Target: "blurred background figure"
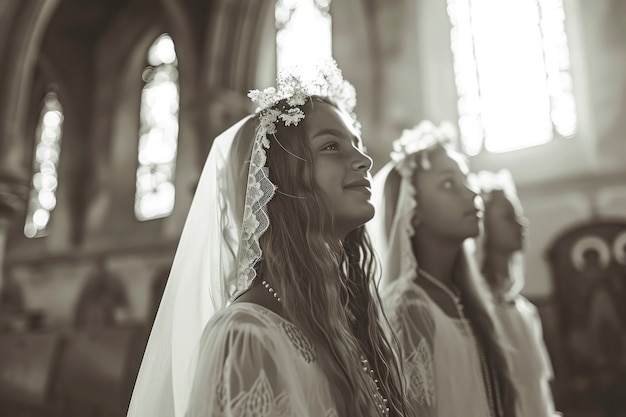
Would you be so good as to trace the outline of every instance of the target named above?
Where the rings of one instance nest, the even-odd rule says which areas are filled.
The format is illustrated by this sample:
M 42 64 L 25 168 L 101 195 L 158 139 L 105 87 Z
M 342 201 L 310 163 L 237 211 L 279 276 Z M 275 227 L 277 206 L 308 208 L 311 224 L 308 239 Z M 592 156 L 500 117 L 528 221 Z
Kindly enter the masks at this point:
M 615 216 L 595 218 L 572 226 L 561 233 L 549 248 L 548 255 L 555 282 L 555 298 L 560 324 L 559 342 L 553 345 L 558 348 L 559 355 L 553 355 L 554 362 L 561 359 L 561 376 L 557 375 L 557 383 L 563 402 L 577 408 L 587 407 L 591 397 L 597 399 L 606 415 L 618 415 L 624 409 L 624 393 L 626 389 L 626 318 L 623 301 L 626 297 L 626 263 L 625 259 L 626 219 Z
M 496 317 L 500 324 L 512 369 L 513 377 L 518 394 L 518 404 L 519 416 L 552 416 L 556 415 L 550 382 L 554 376 L 551 361 L 543 337 L 543 329 L 537 308 L 524 297 L 520 293 L 524 286 L 524 269 L 523 260 L 524 238 L 529 223 L 523 214 L 523 208 L 517 194 L 513 179 L 509 171 L 502 170 L 496 173 L 481 171 L 476 174 L 476 178 L 484 204 L 483 219 L 483 230 L 476 243 L 479 266 L 493 297 Z
M 533 231 L 526 236 L 524 295 L 538 308 L 555 373 L 555 407 L 572 417 L 625 413 L 624 395 L 608 397 L 601 392 L 624 392 L 617 364 L 624 349 L 616 340 L 590 334 L 613 334 L 626 321 L 622 302 L 604 302 L 619 299 L 624 283 L 624 242 L 626 195 L 626 2 L 619 0 L 539 0 L 502 3 L 455 0 L 158 0 L 0 0 L 0 300 L 9 300 L 0 310 L 0 415 L 22 414 L 124 415 L 157 299 L 166 278 L 204 161 L 216 135 L 253 110 L 245 94 L 257 85 L 272 85 L 279 67 L 332 56 L 360 95 L 356 113 L 361 124 L 364 144 L 374 160 L 373 175 L 388 161 L 393 139 L 422 120 L 451 120 L 460 134 L 460 145 L 474 171 L 509 169 Z M 81 297 L 102 265 L 116 282 L 106 294 L 125 293 L 126 304 L 111 325 L 76 327 Z M 591 346 L 604 339 L 602 351 Z

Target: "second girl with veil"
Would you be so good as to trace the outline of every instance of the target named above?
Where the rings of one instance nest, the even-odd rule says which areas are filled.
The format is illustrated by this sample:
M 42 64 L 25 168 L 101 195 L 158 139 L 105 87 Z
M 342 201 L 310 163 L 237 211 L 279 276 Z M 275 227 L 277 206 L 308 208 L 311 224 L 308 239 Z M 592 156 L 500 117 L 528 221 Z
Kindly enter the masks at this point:
M 400 342 L 408 399 L 417 409 L 419 416 L 454 417 L 514 417 L 516 396 L 498 329 L 490 308 L 489 295 L 481 286 L 482 278 L 466 246 L 467 240 L 478 235 L 481 204 L 476 191 L 468 182 L 469 169 L 463 156 L 453 148 L 454 130 L 449 125 L 436 126 L 426 120 L 406 132 L 394 144 L 391 162 L 375 175 L 376 217 L 371 224 L 372 238 L 383 261 L 381 295 L 394 332 Z

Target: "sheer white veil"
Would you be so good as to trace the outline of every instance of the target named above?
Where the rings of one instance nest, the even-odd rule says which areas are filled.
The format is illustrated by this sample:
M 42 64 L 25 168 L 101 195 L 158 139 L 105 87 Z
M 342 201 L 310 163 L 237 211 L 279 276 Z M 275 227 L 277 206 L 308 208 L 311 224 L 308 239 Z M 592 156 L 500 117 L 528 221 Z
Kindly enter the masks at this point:
M 241 225 L 241 216 L 236 216 L 229 204 L 224 188 L 229 183 L 234 186 L 234 181 L 226 181 L 228 160 L 232 145 L 239 130 L 251 116 L 248 116 L 231 127 L 215 139 L 201 175 L 182 233 L 165 290 L 155 319 L 135 385 L 128 412 L 129 417 L 184 416 L 194 374 L 194 357 L 203 329 L 212 315 L 226 304 L 233 293 L 233 288 L 227 288 L 229 280 L 213 279 L 217 277 L 232 276 L 236 263 L 238 237 L 236 228 L 225 227 L 226 224 Z M 230 232 L 230 237 L 221 235 Z
M 392 161 L 387 164 L 374 176 L 372 201 L 375 208 L 375 216 L 367 225 L 371 240 L 380 260 L 381 268 L 381 274 L 379 289 L 384 297 L 395 282 L 410 282 L 417 276 L 417 261 L 411 246 L 411 238 L 415 232 L 412 222 L 413 212 L 417 206 L 416 193 L 412 178 L 412 170 L 405 172 L 406 178 L 398 172 L 396 162 Z

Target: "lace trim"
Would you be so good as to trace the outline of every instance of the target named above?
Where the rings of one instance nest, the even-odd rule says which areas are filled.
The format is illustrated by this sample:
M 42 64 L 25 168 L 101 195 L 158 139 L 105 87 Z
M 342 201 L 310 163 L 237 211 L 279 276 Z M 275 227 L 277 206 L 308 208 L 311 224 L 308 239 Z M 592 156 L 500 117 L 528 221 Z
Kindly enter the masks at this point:
M 225 389 L 223 380 L 217 387 L 217 394 L 219 413 L 220 416 L 256 417 L 291 417 L 296 416 L 288 395 L 286 391 L 276 395 L 267 376 L 262 369 L 249 391 L 241 391 L 232 399 L 229 398 Z M 328 408 L 323 417 L 339 417 L 335 408 Z
M 432 356 L 425 340 L 426 339 L 422 339 L 415 350 L 405 359 L 405 368 L 407 371 L 408 384 L 411 390 L 415 392 L 417 398 L 416 399 L 421 405 L 431 407 L 435 404 L 434 375 L 432 360 Z
M 291 323 L 286 321 L 282 321 L 281 326 L 283 330 L 295 348 L 302 356 L 307 363 L 311 363 L 317 360 L 317 354 L 314 346 L 311 342 L 296 326 Z
M 328 409 L 325 415 L 325 417 L 339 417 L 338 413 L 335 408 L 331 408 L 329 409 Z
M 314 345 L 304 334 L 299 328 L 292 323 L 276 314 L 277 313 L 271 313 L 265 308 L 259 309 L 259 313 L 268 319 L 278 323 L 294 347 L 301 355 L 307 363 L 311 363 L 317 361 L 317 353 Z
M 228 415 L 235 415 L 243 417 L 285 417 L 294 415 L 292 409 L 287 393 L 283 392 L 278 395 L 275 394 L 265 373 L 262 369 L 249 391 L 240 391 L 233 399 L 229 398 L 222 382 L 218 386 L 218 401 L 220 412 L 224 413 L 228 410 Z
M 265 151 L 270 145 L 269 141 L 265 135 L 260 135 L 258 131 L 252 151 L 248 176 L 244 210 L 242 225 L 241 240 L 238 257 L 238 276 L 237 288 L 241 290 L 249 287 L 250 283 L 254 280 L 256 273 L 254 266 L 261 257 L 261 249 L 259 243 L 260 238 L 269 226 L 269 219 L 267 213 L 267 204 L 275 194 L 276 187 L 269 178 L 269 172 L 265 165 L 267 157 Z

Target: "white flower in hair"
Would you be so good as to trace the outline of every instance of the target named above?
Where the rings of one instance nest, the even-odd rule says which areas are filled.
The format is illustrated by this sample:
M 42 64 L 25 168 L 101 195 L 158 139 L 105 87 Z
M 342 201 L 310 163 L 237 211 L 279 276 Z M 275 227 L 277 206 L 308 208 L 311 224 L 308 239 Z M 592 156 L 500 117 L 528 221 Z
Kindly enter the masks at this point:
M 410 129 L 405 129 L 400 137 L 393 142 L 393 149 L 390 155 L 392 160 L 396 163 L 396 168 L 404 176 L 411 176 L 418 164 L 414 157 L 409 159 L 409 156 L 421 151 L 431 148 L 438 144 L 447 145 L 455 142 L 457 138 L 456 130 L 450 122 L 444 121 L 438 126 L 427 120 L 423 120 L 417 125 Z M 426 152 L 418 163 L 424 169 L 430 169 L 430 164 Z
M 497 191 L 502 191 L 508 196 L 516 196 L 517 194 L 515 183 L 511 173 L 508 169 L 503 169 L 497 172 L 481 171 L 474 175 L 473 181 L 475 182 L 484 198 L 489 198 L 492 192 Z
M 296 91 L 287 101 L 287 103 L 291 106 L 295 106 L 304 105 L 306 101 L 306 95 L 301 91 Z
M 282 113 L 278 110 L 273 109 L 269 109 L 264 112 L 260 114 L 259 119 L 260 120 L 259 124 L 259 128 L 263 130 L 267 134 L 273 134 L 276 132 L 276 128 L 275 123 L 277 119 Z
M 300 120 L 304 119 L 305 115 L 299 107 L 289 109 L 286 113 L 282 113 L 279 117 L 285 122 L 285 126 L 297 125 Z

